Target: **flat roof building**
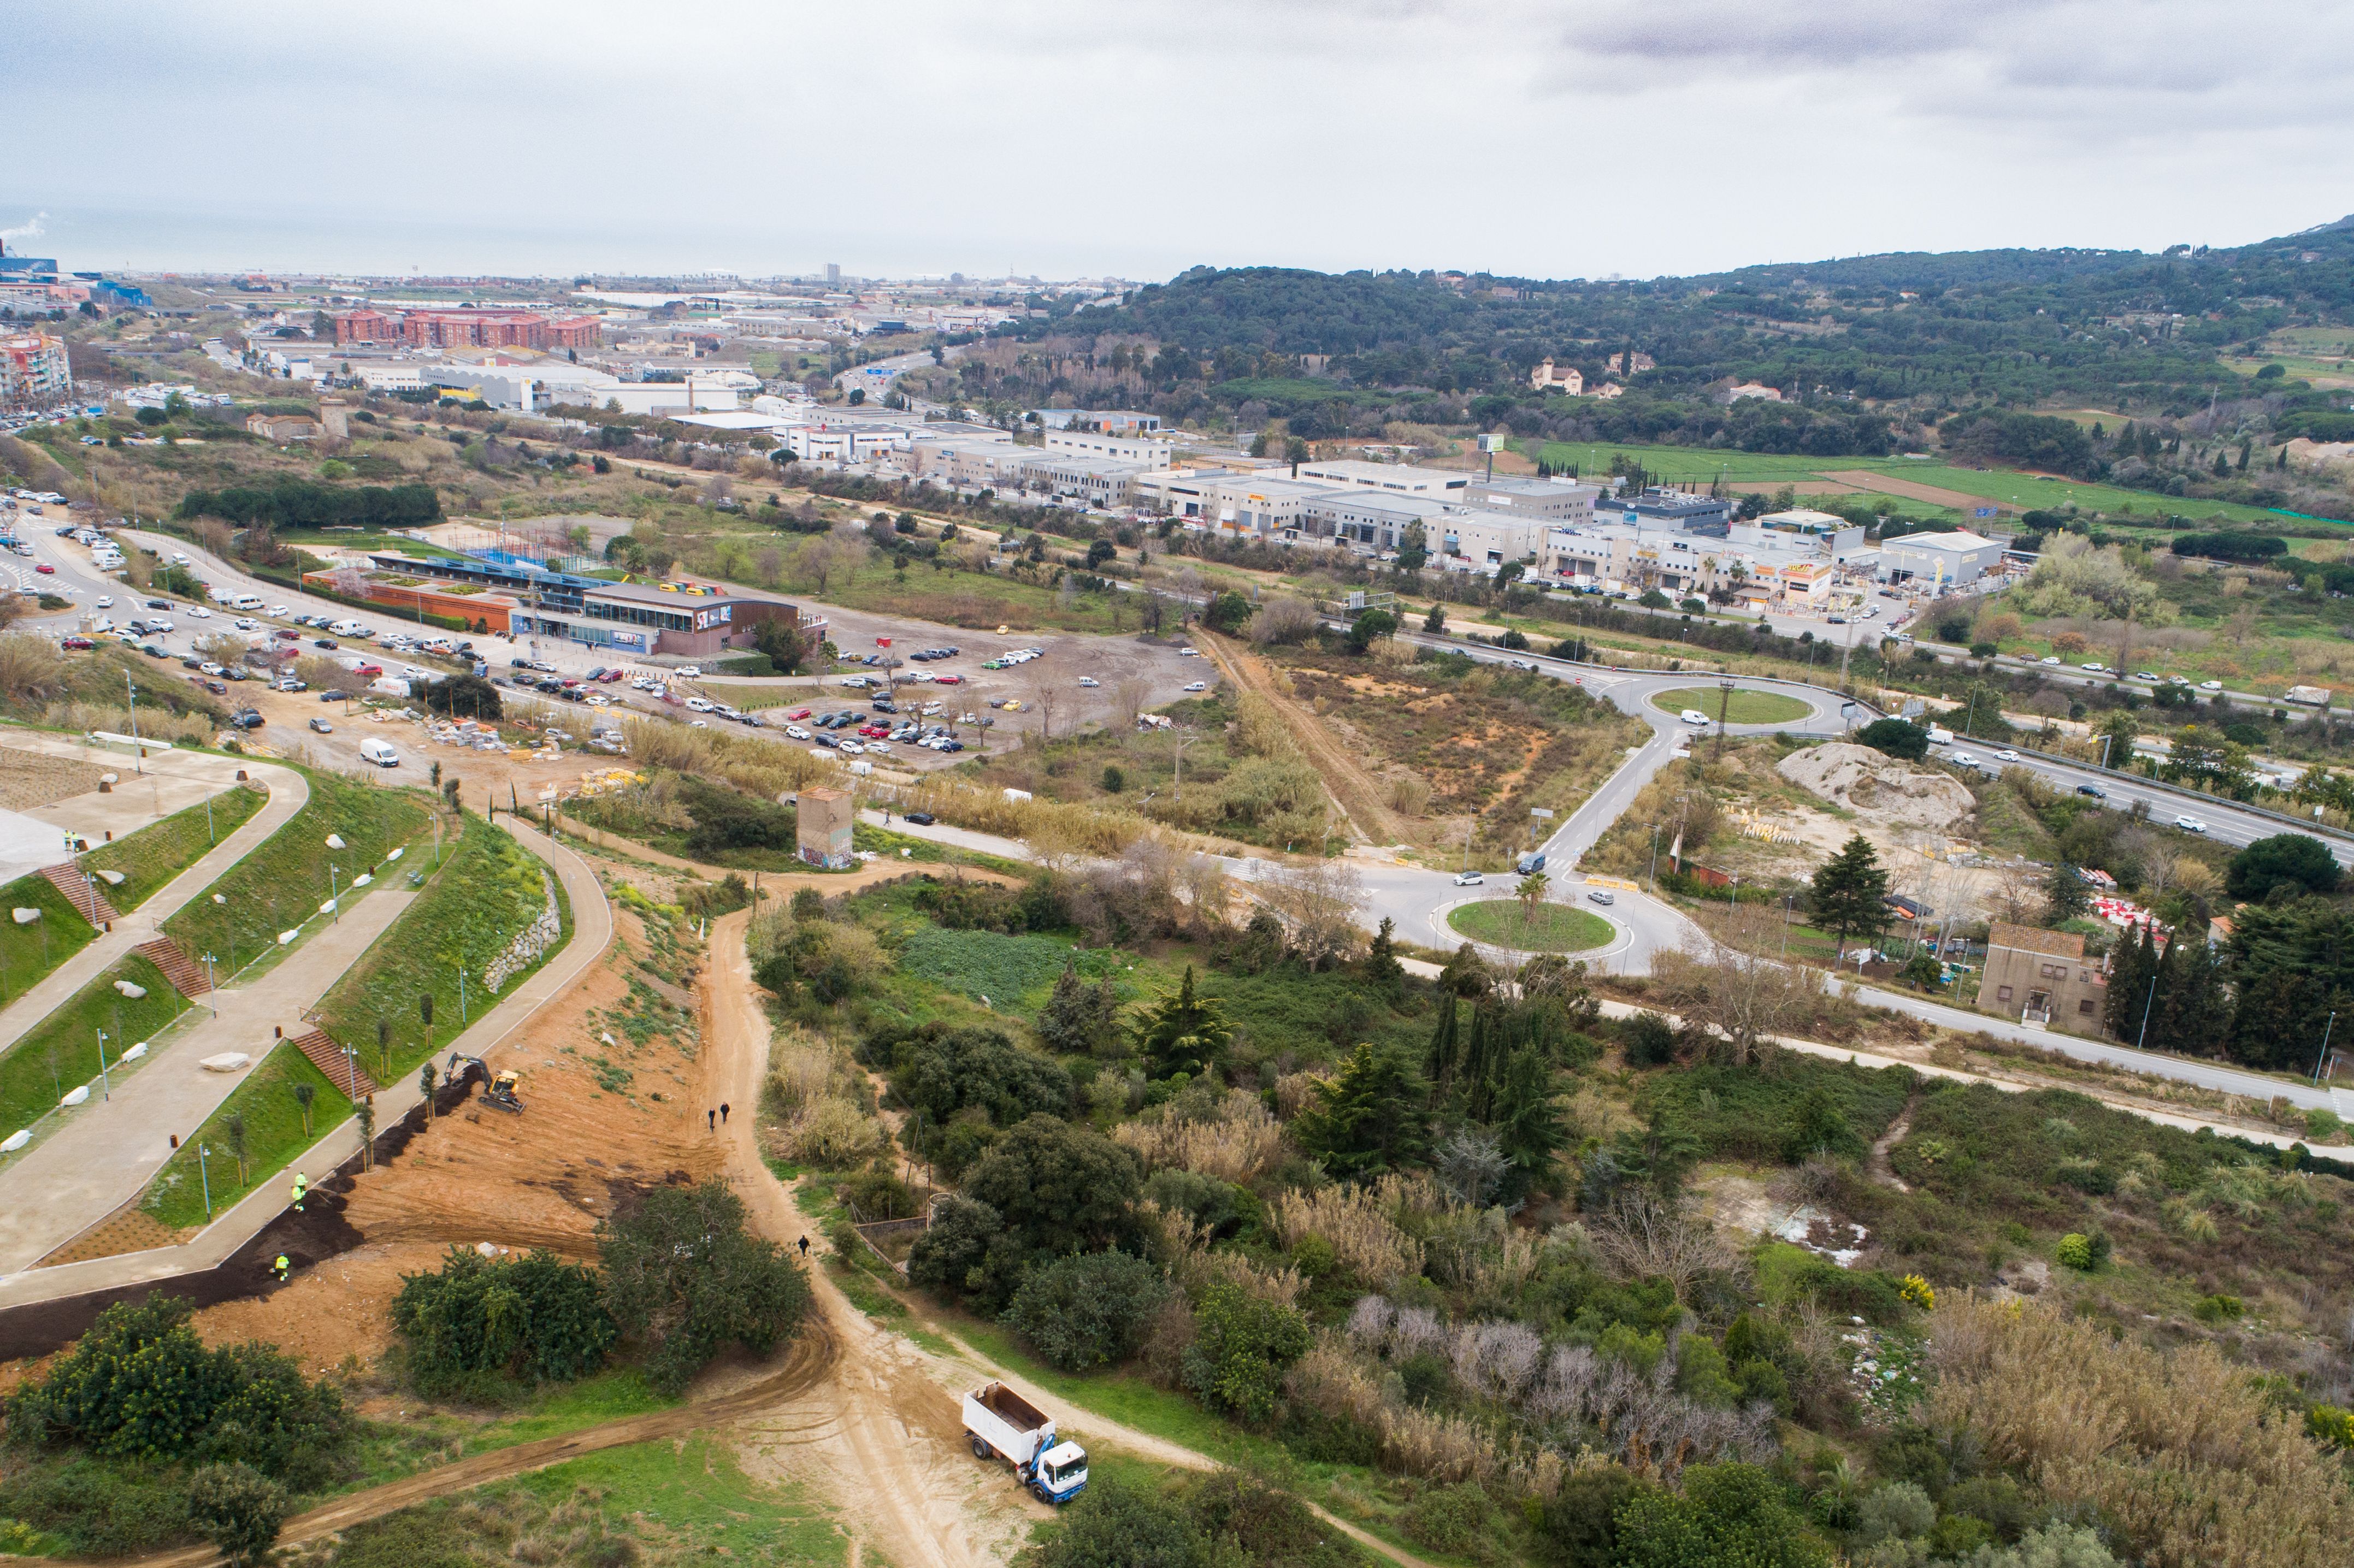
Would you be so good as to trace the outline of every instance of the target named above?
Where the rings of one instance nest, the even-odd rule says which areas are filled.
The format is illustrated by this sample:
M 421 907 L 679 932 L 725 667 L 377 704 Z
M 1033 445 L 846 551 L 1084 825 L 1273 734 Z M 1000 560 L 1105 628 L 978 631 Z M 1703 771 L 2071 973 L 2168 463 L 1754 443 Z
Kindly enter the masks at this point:
M 1887 582 L 1927 581 L 1940 587 L 1972 583 L 2000 566 L 2004 549 L 2001 543 L 1963 531 L 1907 535 L 1893 540 L 1883 540 L 1881 549 L 1881 574 Z
M 1406 494 L 1423 494 L 1455 497 L 1478 477 L 1468 471 L 1442 470 L 1417 465 L 1381 463 L 1359 460 L 1334 460 L 1303 462 L 1297 467 L 1297 479 L 1332 485 L 1345 485 Z

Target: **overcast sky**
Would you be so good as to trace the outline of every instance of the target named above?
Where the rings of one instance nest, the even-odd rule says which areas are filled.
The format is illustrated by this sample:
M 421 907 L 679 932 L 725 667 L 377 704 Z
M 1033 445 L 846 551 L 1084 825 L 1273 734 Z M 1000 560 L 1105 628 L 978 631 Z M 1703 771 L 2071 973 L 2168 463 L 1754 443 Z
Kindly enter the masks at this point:
M 80 268 L 794 273 L 837 260 L 850 272 L 1166 276 L 1194 263 L 1475 270 L 1542 277 L 1646 276 L 1893 249 L 2239 243 L 2335 219 L 2354 207 L 2344 170 L 2354 90 L 2354 0 L 1130 0 L 1113 5 L 1026 0 L 707 0 L 620 5 L 602 0 L 410 0 L 387 7 L 248 0 L 0 0 L 7 87 L 0 115 L 0 230 L 37 219 L 40 234 L 10 245 Z

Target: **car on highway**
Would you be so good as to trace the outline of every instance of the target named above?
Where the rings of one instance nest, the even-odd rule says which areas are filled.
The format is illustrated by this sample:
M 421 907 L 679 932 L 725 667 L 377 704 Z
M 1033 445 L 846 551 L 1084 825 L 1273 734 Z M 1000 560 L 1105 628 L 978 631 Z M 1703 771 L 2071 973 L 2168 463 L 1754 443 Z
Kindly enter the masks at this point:
M 324 638 L 313 639 L 313 646 L 319 649 L 326 651 L 335 651 L 339 649 L 340 645 L 335 640 Z
M 2082 664 L 2076 667 L 2084 672 L 2095 673 L 2107 673 L 2104 665 L 2095 662 L 2092 662 Z
M 2038 661 L 2039 664 L 2048 666 L 2059 666 L 2062 661 L 2056 655 L 2047 655 Z
M 2198 689 L 2204 692 L 2216 693 L 2220 692 L 2223 689 L 2221 682 L 2216 680 L 2210 680 L 2199 683 Z
M 1971 768 L 1978 766 L 1973 758 L 1967 754 L 1956 751 L 1949 754 L 1948 761 L 1956 767 Z
M 1606 889 L 1595 888 L 1588 891 L 1585 895 L 1588 901 L 1600 906 L 1607 906 L 1615 905 L 1615 896 L 1612 892 Z
M 2187 816 L 2178 816 L 2172 824 L 2177 828 L 2187 832 L 2204 834 L 2208 832 L 2207 826 L 2202 821 Z
M 2077 786 L 2075 791 L 2077 795 L 2097 800 L 2105 799 L 2105 791 L 2097 785 L 2088 783 Z
M 1458 873 L 1454 879 L 1454 884 L 1458 886 L 1479 885 L 1484 884 L 1483 874 L 1478 871 L 1467 869 Z
M 2130 678 L 2138 681 L 2148 682 L 2154 683 L 2158 682 L 2158 678 L 2154 673 L 2145 671 L 2134 673 Z
M 2015 750 L 2004 749 L 1996 753 L 1998 759 L 2007 762 L 2018 762 L 2020 758 L 2019 755 Z

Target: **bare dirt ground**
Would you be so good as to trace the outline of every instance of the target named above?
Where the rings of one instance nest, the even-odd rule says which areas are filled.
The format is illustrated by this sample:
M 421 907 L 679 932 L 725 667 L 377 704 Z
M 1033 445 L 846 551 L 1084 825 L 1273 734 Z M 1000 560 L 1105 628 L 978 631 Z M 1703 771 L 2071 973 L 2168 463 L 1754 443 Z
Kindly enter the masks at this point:
M 13 747 L 0 747 L 0 809 L 15 811 L 27 811 L 94 790 L 107 769 L 76 758 L 50 756 Z

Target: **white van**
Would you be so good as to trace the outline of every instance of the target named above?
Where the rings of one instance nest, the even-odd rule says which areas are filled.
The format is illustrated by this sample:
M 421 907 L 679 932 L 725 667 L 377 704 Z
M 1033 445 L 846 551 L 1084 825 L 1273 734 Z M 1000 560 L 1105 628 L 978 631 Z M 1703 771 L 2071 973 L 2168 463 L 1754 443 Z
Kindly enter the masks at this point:
M 1689 725 L 1704 727 L 1712 722 L 1704 713 L 1689 708 L 1681 711 L 1681 722 Z
M 328 629 L 331 633 L 338 637 L 350 637 L 356 636 L 362 629 L 361 624 L 347 619 L 334 620 Z
M 239 611 L 257 610 L 262 608 L 264 601 L 260 596 L 248 593 L 234 595 L 222 601 L 226 608 Z
M 1950 729 L 1933 724 L 1928 726 L 1929 744 L 1936 746 L 1950 746 L 1954 740 L 1954 736 Z
M 363 759 L 381 768 L 391 768 L 399 766 L 399 759 L 394 747 L 387 741 L 372 737 L 361 741 L 360 751 Z

